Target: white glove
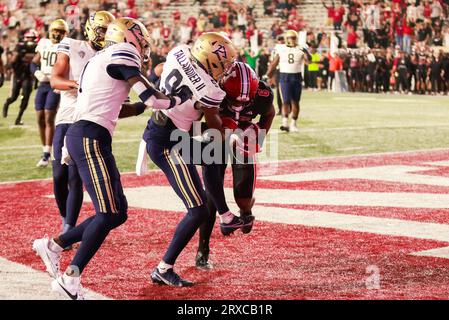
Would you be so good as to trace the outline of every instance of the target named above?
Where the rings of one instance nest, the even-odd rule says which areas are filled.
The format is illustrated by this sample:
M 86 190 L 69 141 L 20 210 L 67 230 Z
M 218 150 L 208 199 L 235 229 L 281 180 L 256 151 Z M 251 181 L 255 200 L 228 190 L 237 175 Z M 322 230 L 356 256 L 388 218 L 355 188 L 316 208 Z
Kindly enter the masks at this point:
M 147 146 L 146 142 L 142 139 L 139 146 L 138 158 L 137 159 L 136 166 L 135 171 L 136 169 L 136 174 L 137 176 L 141 176 L 148 172 L 148 166 L 147 168 L 148 160 L 146 146 Z
M 62 148 L 61 165 L 65 165 L 63 164 L 69 165 L 69 163 L 71 160 L 71 158 L 68 152 L 68 150 L 65 143 L 65 138 L 64 140 L 64 144 Z
M 40 70 L 36 70 L 34 74 L 34 75 L 37 79 L 38 80 L 41 82 L 45 80 L 46 80 L 47 76 L 46 77 L 45 73 Z

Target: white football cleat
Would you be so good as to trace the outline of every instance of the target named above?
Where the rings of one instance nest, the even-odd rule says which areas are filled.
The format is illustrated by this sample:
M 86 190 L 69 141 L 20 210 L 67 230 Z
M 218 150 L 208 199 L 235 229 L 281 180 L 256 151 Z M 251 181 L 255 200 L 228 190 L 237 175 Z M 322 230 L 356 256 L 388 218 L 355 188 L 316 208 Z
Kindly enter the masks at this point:
M 49 162 L 49 160 L 44 158 L 41 158 L 37 164 L 36 167 L 39 167 L 44 168 L 48 166 Z
M 57 292 L 73 300 L 83 300 L 85 299 L 80 282 L 81 277 L 71 277 L 64 273 L 63 275 L 58 277 L 51 282 L 52 291 Z
M 57 278 L 59 275 L 60 260 L 61 256 L 60 252 L 55 252 L 49 249 L 49 243 L 50 239 L 46 237 L 34 240 L 33 245 L 33 249 L 39 257 L 40 256 L 46 267 L 46 271 L 54 278 Z
M 299 130 L 297 126 L 293 124 L 291 126 L 290 124 L 289 130 L 290 132 L 295 133 L 299 132 Z

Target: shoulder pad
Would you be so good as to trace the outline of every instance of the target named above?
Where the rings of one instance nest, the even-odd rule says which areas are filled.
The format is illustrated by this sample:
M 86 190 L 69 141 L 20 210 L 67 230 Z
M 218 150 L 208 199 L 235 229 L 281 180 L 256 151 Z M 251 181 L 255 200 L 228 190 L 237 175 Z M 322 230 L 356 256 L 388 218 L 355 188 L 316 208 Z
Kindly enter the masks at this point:
M 140 68 L 141 66 L 141 57 L 137 49 L 132 45 L 128 43 L 120 43 L 114 45 L 110 47 L 111 53 L 111 64 L 117 64 Z
M 71 41 L 72 39 L 65 37 L 57 46 L 57 53 L 64 53 L 68 55 L 69 55 L 70 51 L 70 47 Z

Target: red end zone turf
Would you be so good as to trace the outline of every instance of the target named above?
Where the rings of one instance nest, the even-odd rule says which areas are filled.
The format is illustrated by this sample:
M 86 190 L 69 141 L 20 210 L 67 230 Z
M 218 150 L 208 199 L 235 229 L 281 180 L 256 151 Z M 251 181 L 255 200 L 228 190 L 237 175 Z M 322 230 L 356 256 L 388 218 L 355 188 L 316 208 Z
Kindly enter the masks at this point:
M 196 235 L 179 259 L 175 269 L 183 276 L 197 283 L 194 288 L 173 288 L 156 286 L 149 282 L 149 274 L 162 256 L 183 213 L 134 207 L 130 206 L 128 221 L 110 234 L 103 246 L 88 266 L 83 276 L 83 286 L 115 299 L 446 299 L 449 295 L 449 259 L 410 255 L 420 251 L 449 246 L 448 242 L 355 231 L 350 231 L 334 228 L 285 223 L 274 223 L 258 219 L 251 235 L 244 235 L 239 232 L 233 237 L 223 238 L 216 227 L 213 234 L 211 259 L 216 267 L 208 272 L 193 268 L 197 239 Z M 31 248 L 32 241 L 46 234 L 53 235 L 60 229 L 60 220 L 54 199 L 46 197 L 52 194 L 52 181 L 29 182 L 0 185 L 0 256 L 44 271 L 43 265 Z M 449 150 L 283 162 L 279 164 L 276 175 L 357 168 L 369 168 L 388 165 L 429 167 L 429 171 L 419 171 L 420 175 L 448 177 L 447 167 L 436 162 L 449 160 Z M 280 207 L 286 208 L 299 215 L 301 209 L 337 213 L 343 215 L 397 219 L 408 221 L 444 224 L 449 221 L 449 210 L 445 208 L 413 208 L 364 205 L 328 205 L 325 198 L 320 204 L 306 204 L 298 197 L 293 204 L 275 203 L 269 198 L 257 198 L 258 205 L 268 212 Z M 339 179 L 294 182 L 259 180 L 257 188 L 273 190 L 283 189 L 303 191 L 328 191 L 415 194 L 434 194 L 436 198 L 449 195 L 449 186 L 385 181 L 378 181 L 374 179 Z M 125 188 L 167 185 L 165 177 L 157 171 L 143 177 L 126 174 L 122 177 Z M 94 213 L 91 203 L 84 203 L 81 220 Z M 378 270 L 379 289 L 372 288 L 373 271 Z M 68 264 L 74 252 L 64 253 L 62 268 Z M 266 165 L 259 165 L 259 178 L 265 175 Z M 160 194 L 147 194 L 151 197 L 165 198 Z M 231 186 L 228 178 L 226 186 Z

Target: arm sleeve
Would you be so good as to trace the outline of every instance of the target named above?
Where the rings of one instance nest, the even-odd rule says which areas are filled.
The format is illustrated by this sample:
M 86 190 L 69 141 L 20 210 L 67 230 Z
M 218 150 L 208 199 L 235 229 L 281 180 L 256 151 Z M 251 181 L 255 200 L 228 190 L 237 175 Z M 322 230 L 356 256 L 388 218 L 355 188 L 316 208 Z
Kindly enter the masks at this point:
M 133 91 L 137 94 L 140 100 L 148 107 L 156 109 L 168 109 L 172 108 L 176 105 L 182 104 L 183 101 L 178 97 L 167 96 L 168 99 L 164 99 L 156 97 L 156 93 L 160 91 L 155 89 L 151 83 L 140 73 L 140 81 L 137 81 L 132 87 Z

